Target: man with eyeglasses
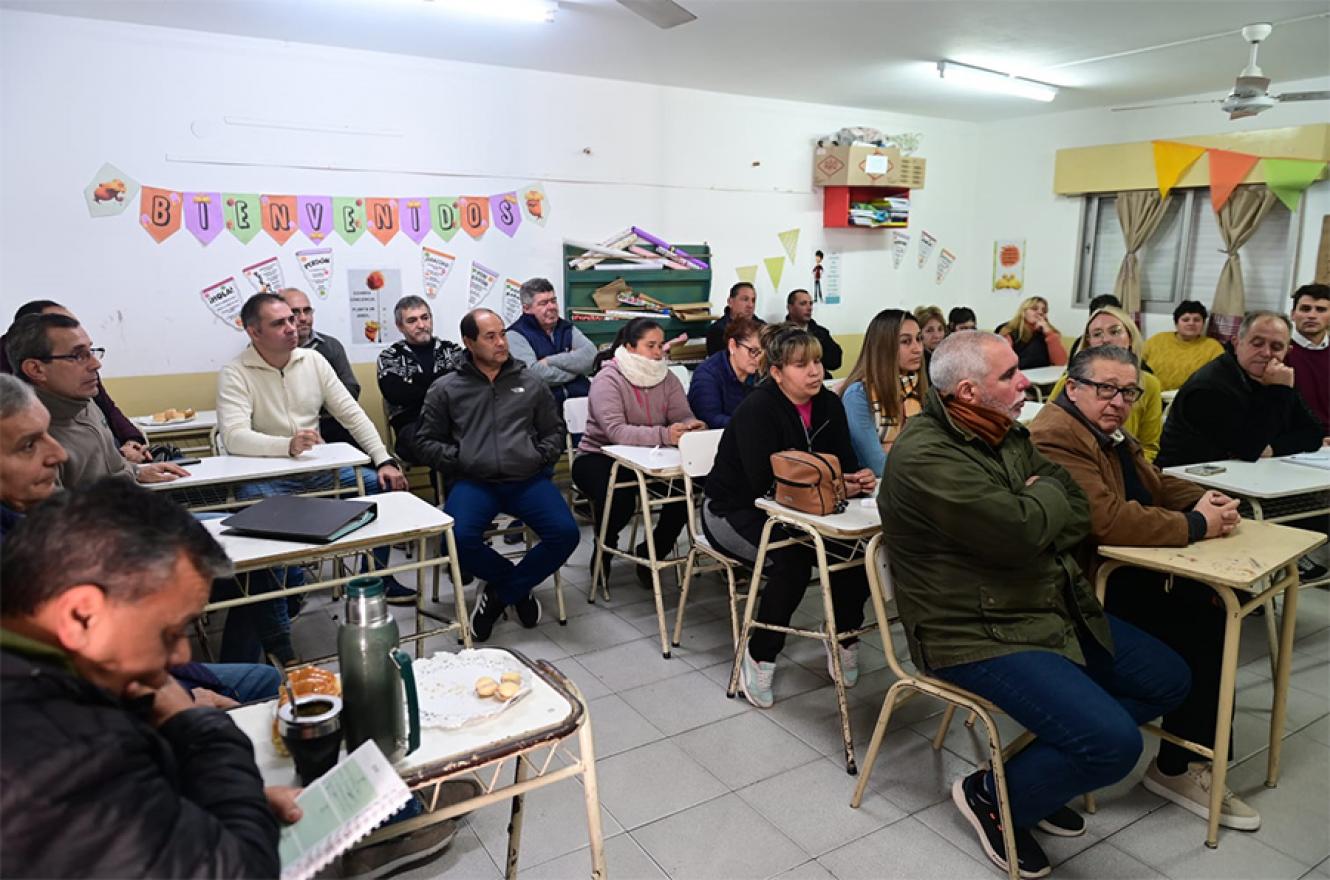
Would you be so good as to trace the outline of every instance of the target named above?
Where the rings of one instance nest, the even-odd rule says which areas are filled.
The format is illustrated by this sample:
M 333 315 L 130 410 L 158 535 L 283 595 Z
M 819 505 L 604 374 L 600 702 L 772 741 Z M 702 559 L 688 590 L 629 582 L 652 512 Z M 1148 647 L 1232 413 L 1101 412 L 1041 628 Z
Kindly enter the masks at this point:
M 1229 534 L 1239 523 L 1237 500 L 1163 473 L 1147 460 L 1142 445 L 1122 427 L 1141 394 L 1139 361 L 1131 351 L 1114 345 L 1083 349 L 1072 359 L 1066 391 L 1040 412 L 1030 427 L 1031 439 L 1042 454 L 1068 471 L 1090 500 L 1090 534 L 1079 546 L 1078 561 L 1092 580 L 1098 561 L 1098 545 L 1177 547 Z M 1163 717 L 1163 728 L 1177 737 L 1212 747 L 1218 701 L 1225 615 L 1207 586 L 1178 577 L 1170 586 L 1165 575 L 1140 569 L 1122 568 L 1111 575 L 1106 610 L 1163 641 L 1188 662 L 1193 684 L 1187 699 Z M 1164 741 L 1142 782 L 1147 789 L 1202 817 L 1209 817 L 1210 765 L 1182 747 Z M 1230 792 L 1223 801 L 1220 824 L 1239 830 L 1257 830 L 1261 815 Z
M 122 476 L 144 483 L 168 482 L 189 472 L 170 462 L 138 464 L 129 461 L 122 453 L 106 419 L 94 401 L 100 390 L 99 372 L 106 349 L 93 347 L 90 339 L 77 320 L 65 313 L 30 314 L 16 321 L 6 334 L 6 351 L 17 375 L 33 386 L 38 397 L 51 415 L 50 433 L 68 453 L 68 460 L 60 466 L 60 483 L 66 487 L 81 486 L 106 476 Z
M 278 294 L 290 307 L 295 318 L 299 347 L 319 352 L 329 363 L 339 380 L 353 399 L 358 401 L 361 387 L 352 369 L 344 347 L 335 337 L 314 330 L 315 311 L 307 294 L 298 288 L 285 288 Z M 350 433 L 324 407 L 319 414 L 319 433 L 325 442 L 345 442 L 357 445 Z

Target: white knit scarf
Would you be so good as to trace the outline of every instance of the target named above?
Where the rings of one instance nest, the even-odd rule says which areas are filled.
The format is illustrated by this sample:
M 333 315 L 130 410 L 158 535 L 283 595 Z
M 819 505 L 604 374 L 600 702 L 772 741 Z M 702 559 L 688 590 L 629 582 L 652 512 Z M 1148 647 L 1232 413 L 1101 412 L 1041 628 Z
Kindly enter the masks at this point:
M 640 388 L 651 388 L 663 382 L 669 371 L 669 364 L 664 360 L 654 360 L 631 352 L 621 344 L 615 352 L 614 359 L 621 372 L 630 383 Z

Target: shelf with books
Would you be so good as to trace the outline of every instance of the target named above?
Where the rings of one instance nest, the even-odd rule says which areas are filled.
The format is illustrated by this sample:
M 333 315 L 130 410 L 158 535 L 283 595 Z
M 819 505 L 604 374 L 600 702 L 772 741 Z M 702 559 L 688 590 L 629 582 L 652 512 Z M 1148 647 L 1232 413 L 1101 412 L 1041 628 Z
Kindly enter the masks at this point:
M 910 199 L 910 189 L 901 187 L 851 186 L 824 186 L 824 228 L 897 229 L 908 227 Z

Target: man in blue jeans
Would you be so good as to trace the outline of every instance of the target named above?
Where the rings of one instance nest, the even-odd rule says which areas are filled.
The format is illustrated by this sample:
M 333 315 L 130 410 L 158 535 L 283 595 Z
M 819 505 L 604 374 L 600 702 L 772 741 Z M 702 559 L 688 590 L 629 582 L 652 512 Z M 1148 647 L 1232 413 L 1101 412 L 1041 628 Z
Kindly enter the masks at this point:
M 931 387 L 923 410 L 891 450 L 878 499 L 900 616 L 916 666 L 993 702 L 1037 738 L 1006 763 L 1006 782 L 1021 877 L 1045 877 L 1051 867 L 1032 830 L 1068 837 L 1084 833 L 1085 821 L 1065 804 L 1073 797 L 1115 783 L 1132 771 L 1144 746 L 1138 726 L 1179 706 L 1191 687 L 1186 661 L 1154 637 L 1105 613 L 1072 555 L 1091 530 L 1088 498 L 1066 470 L 1040 455 L 1017 420 L 1028 385 L 1009 342 L 994 334 L 965 331 L 949 336 L 932 354 Z M 953 783 L 953 799 L 990 859 L 1005 871 L 1007 860 L 992 774 L 985 768 Z
M 451 484 L 444 510 L 453 517 L 460 566 L 487 582 L 475 601 L 471 621 L 472 637 L 484 643 L 506 608 L 512 605 L 522 626 L 533 629 L 541 618 L 540 602 L 531 595 L 532 589 L 558 570 L 575 549 L 581 535 L 561 494 L 552 481 L 552 469 L 564 449 L 565 425 L 551 390 L 520 361 L 510 358 L 505 328 L 499 315 L 481 307 L 465 314 L 459 328 L 467 351 L 460 368 L 434 382 L 425 398 L 415 442 L 424 463 L 440 471 Z M 541 540 L 516 565 L 484 543 L 484 533 L 497 514 L 502 512 L 521 519 Z

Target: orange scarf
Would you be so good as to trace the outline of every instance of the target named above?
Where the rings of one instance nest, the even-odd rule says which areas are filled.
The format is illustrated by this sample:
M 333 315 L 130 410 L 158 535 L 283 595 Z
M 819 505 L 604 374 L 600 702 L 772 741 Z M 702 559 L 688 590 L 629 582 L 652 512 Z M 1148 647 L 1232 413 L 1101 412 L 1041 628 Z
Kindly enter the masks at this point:
M 955 422 L 973 432 L 992 447 L 996 448 L 1002 441 L 1015 422 L 1011 417 L 989 408 L 965 403 L 949 396 L 944 402 L 948 413 Z

